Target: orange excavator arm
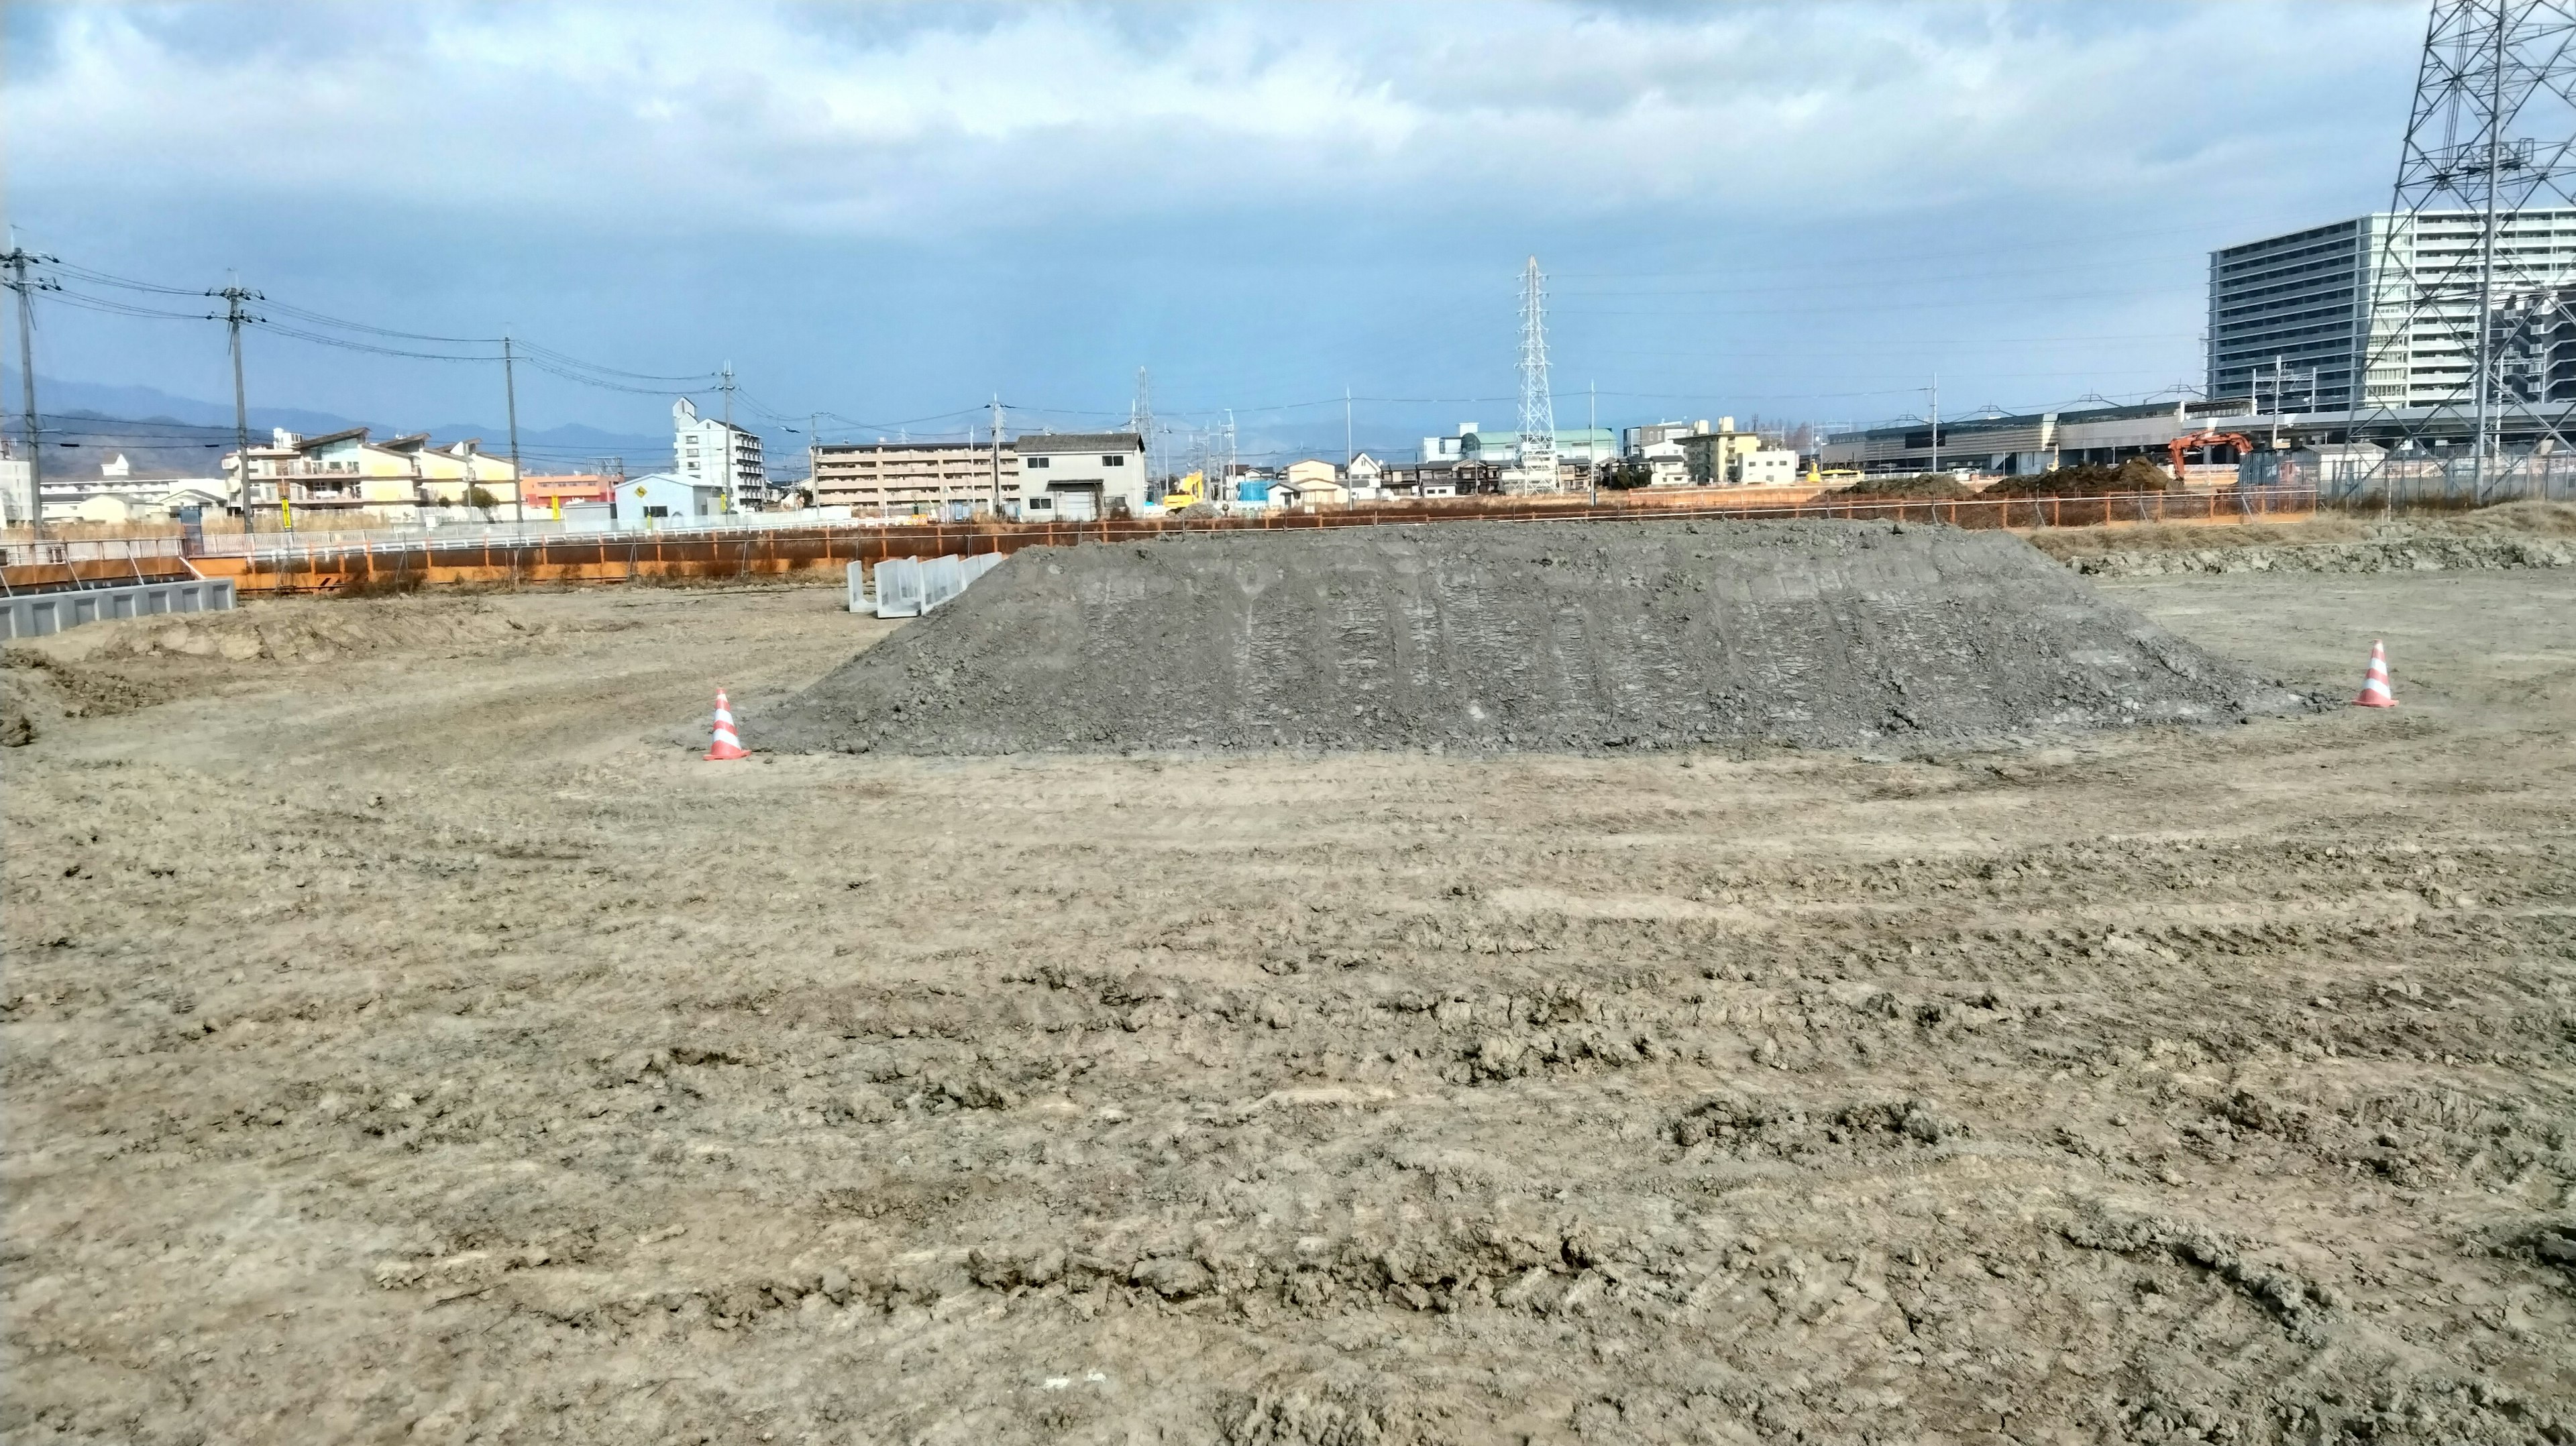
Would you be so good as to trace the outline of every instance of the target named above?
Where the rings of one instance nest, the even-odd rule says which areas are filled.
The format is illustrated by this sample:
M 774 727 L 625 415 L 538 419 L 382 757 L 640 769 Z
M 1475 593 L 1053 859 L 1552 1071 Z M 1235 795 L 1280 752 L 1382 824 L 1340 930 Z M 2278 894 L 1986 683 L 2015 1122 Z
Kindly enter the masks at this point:
M 2178 484 L 2185 480 L 2186 455 L 2190 450 L 2225 445 L 2234 447 L 2242 454 L 2254 451 L 2254 443 L 2242 434 L 2209 432 L 2180 436 L 2169 440 L 2168 447 L 2172 473 Z

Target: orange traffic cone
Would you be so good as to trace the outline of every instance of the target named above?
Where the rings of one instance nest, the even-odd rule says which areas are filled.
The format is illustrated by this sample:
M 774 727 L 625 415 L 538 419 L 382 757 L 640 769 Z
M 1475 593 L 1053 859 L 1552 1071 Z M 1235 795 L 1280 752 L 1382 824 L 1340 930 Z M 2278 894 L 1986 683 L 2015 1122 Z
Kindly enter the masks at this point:
M 725 761 L 748 757 L 748 751 L 742 747 L 736 734 L 734 721 L 725 692 L 720 689 L 717 696 L 713 725 L 713 741 L 710 750 L 705 756 L 705 761 Z
M 2384 647 L 2384 643 L 2375 641 L 2364 684 L 2360 694 L 2355 700 L 2355 706 L 2382 708 L 2397 707 L 2391 688 Z

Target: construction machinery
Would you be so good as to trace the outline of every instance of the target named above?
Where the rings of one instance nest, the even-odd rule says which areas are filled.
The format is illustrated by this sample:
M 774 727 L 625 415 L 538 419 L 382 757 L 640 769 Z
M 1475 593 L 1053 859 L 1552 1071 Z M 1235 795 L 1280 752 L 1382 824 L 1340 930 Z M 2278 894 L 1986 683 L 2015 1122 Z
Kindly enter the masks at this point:
M 1194 471 L 1176 480 L 1159 501 L 1166 514 L 1176 514 L 1189 507 L 1206 501 L 1204 474 Z
M 2186 455 L 2191 450 L 2232 445 L 2239 453 L 2241 458 L 2255 450 L 2255 444 L 2242 434 L 2206 431 L 2201 433 L 2178 436 L 2168 442 L 2171 469 L 2176 486 L 2187 486 Z

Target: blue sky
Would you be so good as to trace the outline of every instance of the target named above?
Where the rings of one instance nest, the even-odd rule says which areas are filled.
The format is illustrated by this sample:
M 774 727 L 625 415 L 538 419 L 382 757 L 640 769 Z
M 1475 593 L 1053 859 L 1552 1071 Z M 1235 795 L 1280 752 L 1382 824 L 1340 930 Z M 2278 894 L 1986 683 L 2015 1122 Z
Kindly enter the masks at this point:
M 8 6 L 8 218 L 24 243 L 97 271 L 191 288 L 241 281 L 306 310 L 441 337 L 516 336 L 633 373 L 739 372 L 742 419 L 772 430 L 825 410 L 825 436 L 957 434 L 997 392 L 1018 428 L 1122 421 L 1141 365 L 1167 422 L 1205 424 L 1234 408 L 1248 453 L 1340 449 L 1347 386 L 1361 446 L 1398 454 L 1463 420 L 1513 425 L 1519 268 L 1533 252 L 1549 275 L 1558 421 L 1579 426 L 1596 385 L 1602 424 L 1720 415 L 1861 423 L 1921 410 L 1936 371 L 1945 412 L 2136 396 L 2198 377 L 2208 248 L 2386 206 L 2425 17 L 2422 5 L 1475 6 L 452 6 Z M 249 346 L 253 399 L 411 425 L 500 416 L 497 367 L 372 355 L 259 332 Z M 220 327 L 53 306 L 41 311 L 40 374 L 229 398 Z M 523 372 L 522 421 L 654 432 L 669 398 L 589 387 Z

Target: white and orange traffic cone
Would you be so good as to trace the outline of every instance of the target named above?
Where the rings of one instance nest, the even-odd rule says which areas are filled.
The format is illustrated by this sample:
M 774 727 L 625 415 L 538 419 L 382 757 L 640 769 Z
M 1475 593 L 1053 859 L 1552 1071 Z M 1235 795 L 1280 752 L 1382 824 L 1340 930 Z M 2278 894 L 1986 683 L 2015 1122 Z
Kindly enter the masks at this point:
M 726 761 L 748 757 L 748 751 L 740 744 L 726 694 L 720 689 L 717 696 L 713 724 L 713 741 L 710 750 L 705 756 L 705 761 Z
M 2354 701 L 2355 706 L 2379 708 L 2392 708 L 2397 706 L 2392 692 L 2383 642 L 2375 641 L 2362 691 Z

